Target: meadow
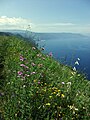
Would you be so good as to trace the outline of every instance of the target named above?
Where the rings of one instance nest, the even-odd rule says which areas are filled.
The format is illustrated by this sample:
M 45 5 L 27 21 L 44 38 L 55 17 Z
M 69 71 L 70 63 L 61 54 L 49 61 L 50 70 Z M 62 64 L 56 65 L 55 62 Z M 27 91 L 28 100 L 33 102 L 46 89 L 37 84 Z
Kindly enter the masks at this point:
M 52 53 L 46 54 L 41 53 L 44 49 L 42 46 L 39 50 L 36 45 L 29 41 L 26 41 L 19 37 L 13 36 L 0 36 L 0 114 L 1 120 L 90 120 L 90 81 L 86 79 L 86 77 L 75 69 L 70 66 L 64 65 L 55 60 Z M 79 64 L 80 60 L 78 57 L 75 63 L 75 64 Z

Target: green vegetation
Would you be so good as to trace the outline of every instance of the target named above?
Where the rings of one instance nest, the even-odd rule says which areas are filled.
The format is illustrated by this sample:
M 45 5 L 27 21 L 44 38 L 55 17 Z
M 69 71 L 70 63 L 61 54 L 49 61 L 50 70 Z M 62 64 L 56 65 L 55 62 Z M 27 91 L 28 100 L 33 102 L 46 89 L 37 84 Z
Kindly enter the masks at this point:
M 14 36 L 1 36 L 0 39 L 0 112 L 1 118 L 4 118 L 4 120 L 90 120 L 90 81 L 86 80 L 86 79 L 83 75 L 78 73 L 78 71 L 74 71 L 72 68 L 59 63 L 53 59 L 52 54 L 46 55 L 45 55 L 40 52 L 44 49 L 39 50 L 29 42 L 27 42 L 21 39 Z

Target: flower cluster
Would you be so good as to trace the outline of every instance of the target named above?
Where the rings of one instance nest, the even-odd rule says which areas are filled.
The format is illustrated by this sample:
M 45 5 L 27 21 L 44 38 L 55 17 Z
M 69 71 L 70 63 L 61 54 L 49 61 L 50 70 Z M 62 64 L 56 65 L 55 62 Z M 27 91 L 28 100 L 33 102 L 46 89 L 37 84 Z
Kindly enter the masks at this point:
M 80 62 L 80 58 L 77 58 L 76 62 L 75 60 L 75 65 L 80 65 L 79 60 Z M 74 65 L 73 69 L 75 72 L 77 70 L 75 66 Z

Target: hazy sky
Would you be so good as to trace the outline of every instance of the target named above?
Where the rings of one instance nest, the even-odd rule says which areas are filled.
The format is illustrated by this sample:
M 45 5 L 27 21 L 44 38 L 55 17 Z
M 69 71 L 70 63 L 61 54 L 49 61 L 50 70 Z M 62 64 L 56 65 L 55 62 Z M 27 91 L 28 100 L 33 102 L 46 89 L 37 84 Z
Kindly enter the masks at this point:
M 41 32 L 73 32 L 86 33 L 90 33 L 90 0 L 0 0 L 0 30 L 5 29 L 27 29 L 28 25 L 32 25 L 31 26 L 32 31 Z

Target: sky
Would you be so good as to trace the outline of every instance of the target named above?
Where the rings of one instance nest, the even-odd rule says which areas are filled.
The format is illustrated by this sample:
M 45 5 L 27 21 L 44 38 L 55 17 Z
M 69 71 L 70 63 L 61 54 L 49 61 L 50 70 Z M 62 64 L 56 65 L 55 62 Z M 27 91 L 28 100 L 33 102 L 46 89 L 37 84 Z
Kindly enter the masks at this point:
M 30 29 L 34 32 L 63 32 L 82 33 L 90 33 L 90 0 L 0 0 L 0 30 L 9 29 L 27 30 L 28 26 L 32 26 L 31 27 Z

